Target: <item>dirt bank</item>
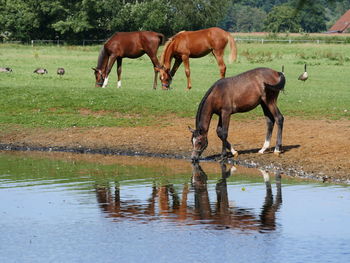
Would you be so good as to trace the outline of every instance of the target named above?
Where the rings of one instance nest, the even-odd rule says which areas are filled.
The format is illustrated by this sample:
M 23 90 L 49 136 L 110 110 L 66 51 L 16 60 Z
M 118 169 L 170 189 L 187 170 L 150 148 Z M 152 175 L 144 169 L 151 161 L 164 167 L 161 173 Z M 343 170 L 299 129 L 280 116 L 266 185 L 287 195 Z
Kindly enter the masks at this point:
M 291 119 L 287 117 L 285 121 L 283 144 L 285 152 L 279 156 L 274 155 L 271 151 L 262 155 L 257 153 L 263 143 L 265 134 L 265 119 L 261 119 L 245 121 L 237 121 L 232 118 L 229 134 L 229 140 L 239 152 L 238 162 L 242 164 L 263 167 L 269 169 L 281 169 L 290 175 L 314 177 L 326 181 L 350 181 L 350 121 L 344 120 L 335 121 L 323 120 L 309 120 Z M 57 130 L 37 129 L 15 129 L 10 132 L 0 132 L 0 143 L 21 146 L 83 148 L 96 149 L 110 149 L 120 151 L 165 154 L 172 156 L 182 156 L 189 157 L 191 149 L 190 136 L 187 126 L 193 126 L 193 119 L 186 119 L 169 117 L 161 120 L 159 125 L 148 127 L 116 128 L 73 128 Z M 203 155 L 207 156 L 219 153 L 221 149 L 221 142 L 217 137 L 215 131 L 217 121 L 215 119 L 211 125 L 209 136 L 209 146 Z M 272 141 L 274 147 L 275 137 L 275 132 Z

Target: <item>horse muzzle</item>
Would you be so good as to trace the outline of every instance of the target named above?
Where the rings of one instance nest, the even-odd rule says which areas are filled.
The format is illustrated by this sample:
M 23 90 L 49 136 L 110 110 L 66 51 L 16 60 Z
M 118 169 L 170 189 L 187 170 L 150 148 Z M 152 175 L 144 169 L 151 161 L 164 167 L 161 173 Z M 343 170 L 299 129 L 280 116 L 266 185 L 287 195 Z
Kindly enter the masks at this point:
M 198 162 L 200 156 L 202 151 L 194 150 L 193 149 L 191 156 L 192 163 L 193 162 Z
M 170 83 L 162 83 L 162 87 L 165 89 L 170 89 Z

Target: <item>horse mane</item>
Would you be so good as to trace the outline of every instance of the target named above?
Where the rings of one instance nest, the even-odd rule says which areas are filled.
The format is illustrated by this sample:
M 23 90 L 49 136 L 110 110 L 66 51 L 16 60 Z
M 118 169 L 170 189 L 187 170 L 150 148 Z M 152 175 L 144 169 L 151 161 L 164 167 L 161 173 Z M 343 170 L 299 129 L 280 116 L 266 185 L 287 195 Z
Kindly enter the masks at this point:
M 173 41 L 173 37 L 172 37 L 168 39 L 164 45 L 163 51 L 161 55 L 160 61 L 161 65 L 164 65 L 165 56 L 166 50 L 167 52 L 168 47 L 172 42 Z
M 208 97 L 216 85 L 216 83 L 212 85 L 208 90 L 202 99 L 198 107 L 198 108 L 196 116 L 196 129 L 200 129 L 199 126 L 200 118 L 203 108 L 204 105 Z
M 97 69 L 101 69 L 102 71 L 102 66 L 104 57 L 108 54 L 107 53 L 106 50 L 104 46 L 102 46 L 102 47 L 99 54 L 98 58 Z
M 161 55 L 160 61 L 161 65 L 164 65 L 165 55 L 166 52 L 169 46 L 178 35 L 186 31 L 181 31 L 179 32 L 173 36 L 171 37 L 165 42 L 162 54 Z

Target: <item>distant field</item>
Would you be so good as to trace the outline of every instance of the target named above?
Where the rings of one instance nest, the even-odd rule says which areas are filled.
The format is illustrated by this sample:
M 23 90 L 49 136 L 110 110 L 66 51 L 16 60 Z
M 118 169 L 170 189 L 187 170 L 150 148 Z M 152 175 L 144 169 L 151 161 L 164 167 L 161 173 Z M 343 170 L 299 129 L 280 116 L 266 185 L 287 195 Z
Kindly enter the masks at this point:
M 59 47 L 49 46 L 2 45 L 0 47 L 0 67 L 12 67 L 13 73 L 0 73 L 0 129 L 16 125 L 28 127 L 51 127 L 60 128 L 76 126 L 81 127 L 108 126 L 136 126 L 153 124 L 162 116 L 194 117 L 199 103 L 205 92 L 219 78 L 219 71 L 214 57 L 210 55 L 203 58 L 190 60 L 193 90 L 186 91 L 186 79 L 182 65 L 173 81 L 172 90 L 166 91 L 152 89 L 153 73 L 152 64 L 147 56 L 137 59 L 124 59 L 123 64 L 122 81 L 124 86 L 120 89 L 116 89 L 116 68 L 112 70 L 108 88 L 104 89 L 94 87 L 94 78 L 91 67 L 95 67 L 100 46 L 63 46 Z M 239 57 L 238 61 L 227 65 L 227 77 L 257 67 L 270 67 L 279 71 L 284 64 L 287 81 L 285 93 L 281 93 L 278 103 L 283 115 L 302 118 L 325 119 L 350 119 L 350 87 L 349 83 L 350 67 L 350 45 L 332 44 L 250 44 L 238 42 Z M 304 63 L 308 64 L 309 80 L 303 83 L 296 79 L 302 73 Z M 249 113 L 237 115 L 233 118 L 254 118 L 262 115 L 260 108 Z M 41 77 L 32 73 L 36 67 L 45 67 L 50 73 Z M 67 73 L 62 78 L 56 75 L 57 67 L 64 67 Z

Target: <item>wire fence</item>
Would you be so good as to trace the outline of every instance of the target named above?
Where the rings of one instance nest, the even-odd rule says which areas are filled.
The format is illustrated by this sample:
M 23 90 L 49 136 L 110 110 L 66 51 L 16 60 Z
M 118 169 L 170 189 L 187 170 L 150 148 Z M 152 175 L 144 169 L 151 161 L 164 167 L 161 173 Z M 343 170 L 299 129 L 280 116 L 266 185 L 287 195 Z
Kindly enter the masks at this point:
M 350 44 L 350 41 L 330 39 L 329 40 L 325 39 L 276 39 L 254 38 L 247 38 L 235 37 L 236 42 L 257 43 L 263 44 L 272 43 L 281 43 L 290 44 L 303 43 L 326 44 Z M 2 41 L 2 43 L 7 44 L 29 44 L 33 47 L 35 46 L 50 45 L 54 46 L 73 45 L 80 45 L 84 46 L 93 45 L 99 45 L 105 43 L 106 39 L 93 40 L 89 39 L 85 39 L 77 41 L 73 41 L 69 40 L 69 41 L 58 39 L 54 40 L 30 40 L 30 42 L 14 41 Z
M 57 45 L 55 46 L 65 45 L 69 44 L 86 46 L 87 45 L 92 45 L 101 44 L 105 42 L 106 41 L 105 39 L 95 40 L 84 39 L 81 41 L 70 41 L 62 40 L 56 39 L 58 40 L 31 40 L 30 43 L 32 47 L 40 45 Z
M 269 43 L 286 43 L 290 44 L 295 43 L 307 43 L 326 44 L 343 44 L 347 43 L 346 41 L 338 40 L 325 40 L 315 39 L 317 40 L 309 39 L 273 39 L 255 38 L 235 38 L 235 40 L 239 42 L 262 43 L 260 44 Z

